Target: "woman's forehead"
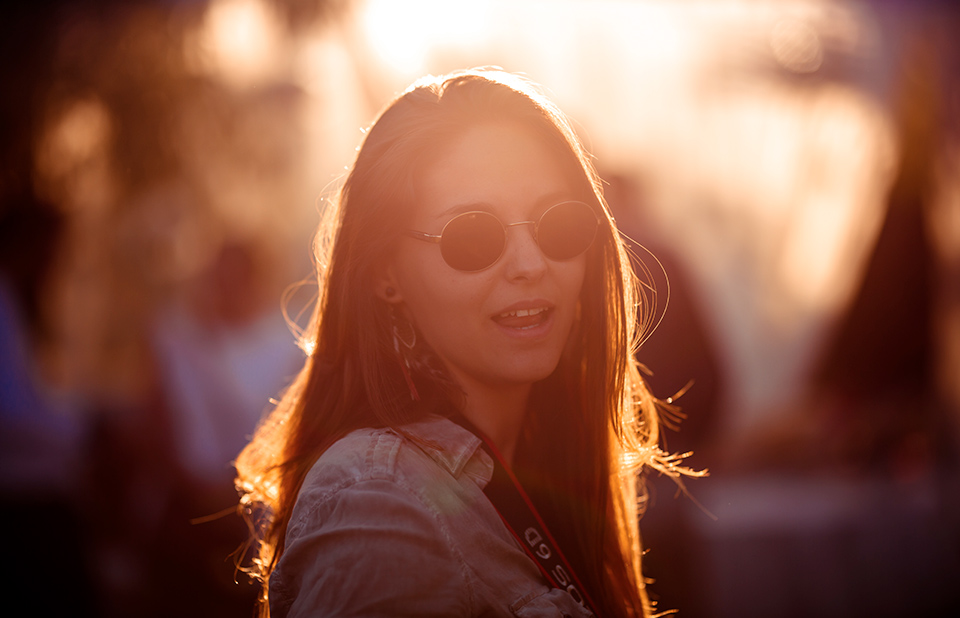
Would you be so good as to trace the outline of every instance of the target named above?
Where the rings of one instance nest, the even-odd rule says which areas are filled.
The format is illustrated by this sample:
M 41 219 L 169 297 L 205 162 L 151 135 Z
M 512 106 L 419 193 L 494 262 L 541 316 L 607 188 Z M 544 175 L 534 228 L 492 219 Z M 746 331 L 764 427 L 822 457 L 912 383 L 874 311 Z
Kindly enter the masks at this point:
M 415 174 L 416 205 L 419 215 L 440 218 L 469 210 L 528 209 L 545 208 L 559 200 L 570 198 L 575 191 L 577 175 L 571 174 L 570 157 L 565 157 L 537 132 L 517 123 L 498 122 L 481 124 L 467 128 L 454 139 L 436 149 L 430 159 Z

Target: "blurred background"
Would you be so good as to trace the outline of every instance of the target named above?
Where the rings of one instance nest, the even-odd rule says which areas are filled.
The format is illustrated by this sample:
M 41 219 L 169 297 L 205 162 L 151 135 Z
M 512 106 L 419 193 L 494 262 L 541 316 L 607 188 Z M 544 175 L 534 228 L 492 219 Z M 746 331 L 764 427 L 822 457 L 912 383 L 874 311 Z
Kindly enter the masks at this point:
M 665 399 L 693 384 L 677 401 L 686 417 L 666 443 L 711 477 L 689 482 L 687 497 L 666 479 L 650 478 L 651 505 L 641 523 L 654 599 L 687 617 L 768 616 L 956 616 L 960 609 L 960 13 L 947 2 L 781 0 L 403 0 L 44 0 L 1 8 L 0 299 L 0 483 L 9 562 L 9 595 L 26 600 L 32 615 L 117 616 L 250 616 L 256 589 L 233 564 L 247 530 L 234 511 L 231 461 L 303 358 L 283 317 L 283 291 L 311 275 L 310 242 L 324 195 L 345 172 L 365 127 L 388 100 L 419 75 L 488 64 L 524 73 L 541 84 L 573 119 L 596 159 L 618 222 L 657 281 L 656 310 L 670 309 L 639 353 L 657 395 Z M 292 315 L 306 304 L 294 294 Z

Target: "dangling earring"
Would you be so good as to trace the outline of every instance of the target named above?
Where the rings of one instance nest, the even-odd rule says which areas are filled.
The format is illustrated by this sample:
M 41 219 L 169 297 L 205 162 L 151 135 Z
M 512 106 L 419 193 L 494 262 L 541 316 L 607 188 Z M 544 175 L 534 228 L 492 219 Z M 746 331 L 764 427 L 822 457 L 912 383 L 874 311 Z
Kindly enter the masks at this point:
M 412 378 L 410 371 L 410 363 L 408 354 L 412 351 L 417 342 L 416 331 L 412 323 L 397 316 L 395 309 L 391 305 L 390 309 L 391 325 L 394 349 L 399 361 L 401 370 L 407 383 L 412 401 L 420 401 L 420 397 Z M 408 332 L 404 333 L 400 331 L 405 328 Z

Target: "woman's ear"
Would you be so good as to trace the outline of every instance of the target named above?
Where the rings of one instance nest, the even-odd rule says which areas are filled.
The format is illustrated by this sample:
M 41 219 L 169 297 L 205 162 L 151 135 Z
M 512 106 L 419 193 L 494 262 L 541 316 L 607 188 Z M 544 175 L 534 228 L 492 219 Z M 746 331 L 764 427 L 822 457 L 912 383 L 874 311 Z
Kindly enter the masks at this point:
M 395 277 L 392 266 L 384 266 L 381 271 L 374 284 L 376 296 L 388 303 L 397 304 L 402 302 L 403 298 Z

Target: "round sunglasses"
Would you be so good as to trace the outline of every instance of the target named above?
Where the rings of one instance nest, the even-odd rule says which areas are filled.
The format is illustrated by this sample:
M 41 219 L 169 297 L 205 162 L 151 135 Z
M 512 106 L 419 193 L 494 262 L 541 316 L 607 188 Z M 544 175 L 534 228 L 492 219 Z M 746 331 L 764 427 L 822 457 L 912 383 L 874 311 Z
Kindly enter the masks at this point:
M 590 206 L 581 201 L 564 201 L 548 208 L 537 221 L 526 221 L 504 224 L 494 214 L 483 211 L 472 211 L 459 214 L 446 223 L 438 236 L 412 230 L 406 231 L 412 238 L 440 245 L 441 254 L 446 263 L 453 268 L 465 272 L 477 272 L 493 266 L 503 254 L 506 244 L 506 227 L 534 224 L 534 237 L 542 253 L 548 258 L 555 261 L 569 260 L 584 253 L 593 243 L 599 223 L 598 217 Z

